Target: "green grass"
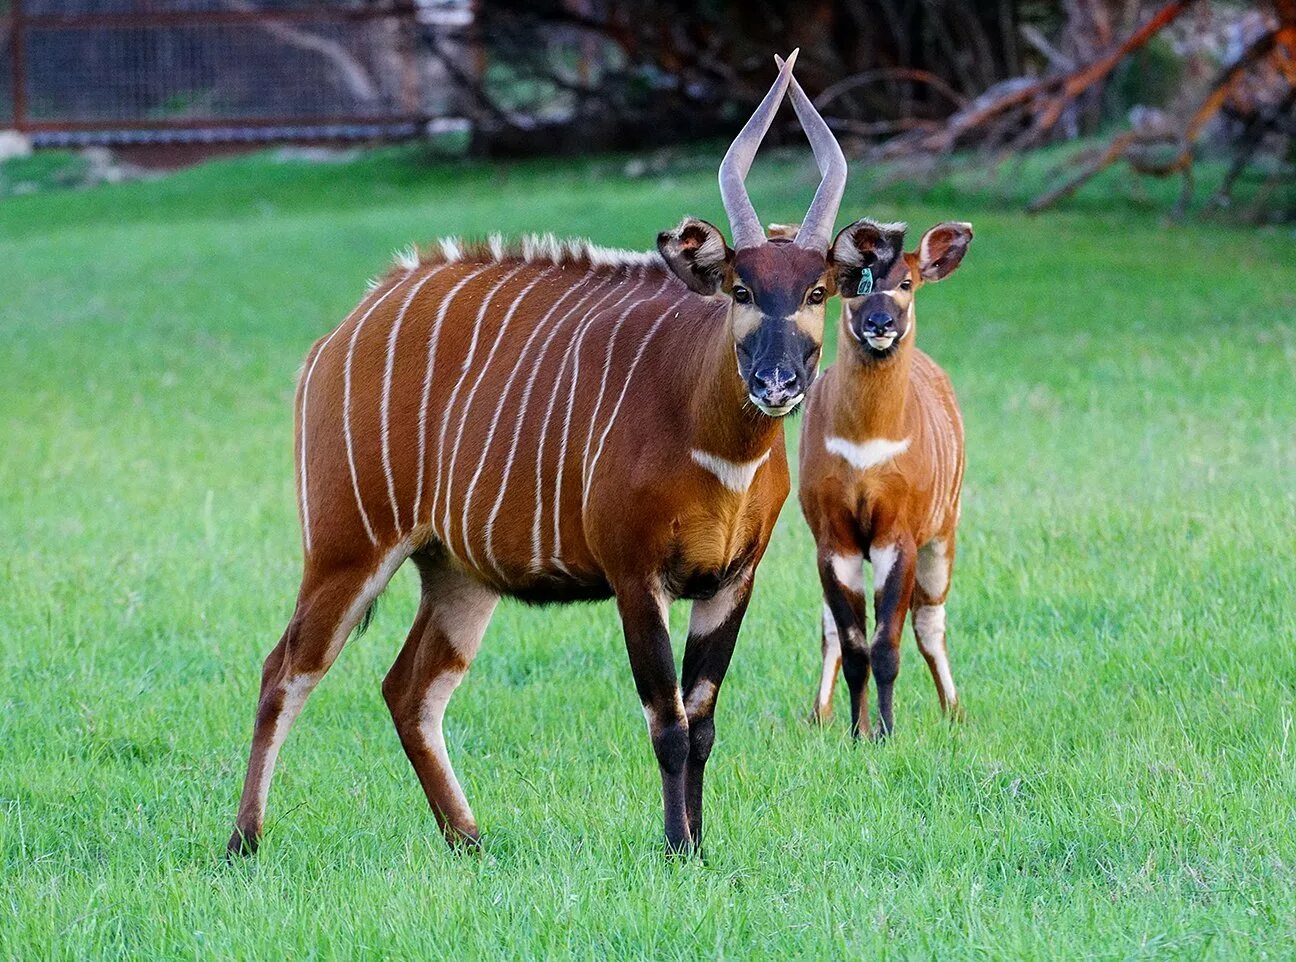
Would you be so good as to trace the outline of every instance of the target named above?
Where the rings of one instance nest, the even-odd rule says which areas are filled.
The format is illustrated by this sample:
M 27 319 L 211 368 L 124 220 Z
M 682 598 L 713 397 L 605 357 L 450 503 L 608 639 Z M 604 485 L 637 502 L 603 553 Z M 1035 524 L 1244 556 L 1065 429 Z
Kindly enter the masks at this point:
M 709 170 L 624 180 L 614 160 L 563 167 L 420 166 L 398 151 L 341 166 L 305 167 L 258 158 L 221 162 L 156 182 L 7 200 L 0 211 L 0 854 L 0 958 L 993 958 L 1292 958 L 1296 941 L 1296 537 L 1296 243 L 1288 236 L 1208 225 L 1166 228 L 1152 215 L 1082 206 L 1038 220 L 949 197 L 937 208 L 850 193 L 842 216 L 905 217 L 919 230 L 944 217 L 973 219 L 977 241 L 959 273 L 920 295 L 921 344 L 949 369 L 965 410 L 970 454 L 961 547 L 950 606 L 952 660 L 968 714 L 962 726 L 941 723 L 927 671 L 907 634 L 891 742 L 852 744 L 842 722 L 820 731 L 803 724 L 816 676 L 818 599 L 809 536 L 790 501 L 764 565 L 721 704 L 709 786 L 707 863 L 662 859 L 657 775 L 611 606 L 500 610 L 448 720 L 450 749 L 487 838 L 484 858 L 447 853 L 386 715 L 378 685 L 413 615 L 415 576 L 400 572 L 370 634 L 351 644 L 309 704 L 283 752 L 262 853 L 246 865 L 222 862 L 245 760 L 260 662 L 289 616 L 300 563 L 291 467 L 291 393 L 306 346 L 347 312 L 393 248 L 443 233 L 550 229 L 641 248 L 687 211 L 723 222 Z M 814 181 L 806 166 L 763 162 L 752 188 L 766 219 L 798 218 Z

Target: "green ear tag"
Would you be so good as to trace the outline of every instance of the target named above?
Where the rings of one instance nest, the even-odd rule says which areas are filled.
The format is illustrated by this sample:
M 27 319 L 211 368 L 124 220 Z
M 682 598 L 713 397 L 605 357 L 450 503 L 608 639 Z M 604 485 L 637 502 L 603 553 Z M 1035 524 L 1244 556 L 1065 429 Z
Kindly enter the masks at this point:
M 873 289 L 873 276 L 870 268 L 863 268 L 859 284 L 857 290 L 857 296 L 863 296 L 871 293 Z

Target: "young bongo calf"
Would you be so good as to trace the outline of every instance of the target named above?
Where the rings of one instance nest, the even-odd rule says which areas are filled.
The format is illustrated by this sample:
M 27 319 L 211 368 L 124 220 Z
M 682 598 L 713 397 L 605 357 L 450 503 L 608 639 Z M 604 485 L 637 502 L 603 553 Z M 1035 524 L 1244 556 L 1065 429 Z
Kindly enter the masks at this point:
M 914 295 L 923 283 L 943 279 L 959 265 L 973 237 L 969 223 L 942 223 L 928 230 L 914 252 L 903 252 L 905 226 L 862 219 L 840 231 L 831 254 L 843 307 L 837 360 L 814 385 L 807 398 L 800 447 L 800 501 L 816 541 L 818 565 L 824 593 L 821 678 L 815 700 L 814 719 L 827 721 L 838 668 L 842 669 L 849 687 L 853 734 L 868 726 L 867 682 L 871 667 L 877 683 L 881 735 L 893 730 L 892 694 L 899 667 L 900 636 L 906 612 L 912 608 L 914 633 L 933 677 L 943 712 L 951 713 L 958 705 L 945 647 L 945 600 L 949 587 L 965 460 L 962 422 L 952 387 L 945 373 L 916 346 Z M 865 643 L 863 556 L 866 551 L 873 568 L 876 629 L 870 646 Z

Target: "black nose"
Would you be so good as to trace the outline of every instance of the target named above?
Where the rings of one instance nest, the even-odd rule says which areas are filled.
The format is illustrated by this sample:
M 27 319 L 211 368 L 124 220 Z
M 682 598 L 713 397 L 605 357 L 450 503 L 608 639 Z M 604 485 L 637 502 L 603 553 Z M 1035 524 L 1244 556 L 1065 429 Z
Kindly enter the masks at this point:
M 894 329 L 895 325 L 894 317 L 890 313 L 883 311 L 875 311 L 868 314 L 864 319 L 864 328 L 866 333 L 875 334 L 882 334 Z
M 751 391 L 758 400 L 770 407 L 782 407 L 800 394 L 797 375 L 790 367 L 782 365 L 775 365 L 755 370 L 751 376 Z

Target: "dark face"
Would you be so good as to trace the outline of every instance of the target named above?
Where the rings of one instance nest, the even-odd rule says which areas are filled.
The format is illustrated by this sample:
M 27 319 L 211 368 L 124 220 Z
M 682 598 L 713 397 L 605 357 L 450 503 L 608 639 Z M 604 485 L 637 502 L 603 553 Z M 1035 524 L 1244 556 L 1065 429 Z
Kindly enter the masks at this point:
M 814 379 L 823 338 L 825 304 L 828 294 L 825 255 L 778 239 L 755 247 L 746 248 L 734 253 L 731 278 L 727 291 L 731 299 L 730 321 L 736 348 L 738 369 L 753 404 L 770 416 L 781 417 L 796 409 Z
M 909 265 L 904 255 L 894 257 L 889 263 L 876 263 L 872 269 L 873 275 L 872 292 L 861 295 L 849 296 L 853 291 L 842 290 L 843 308 L 848 332 L 864 354 L 880 361 L 894 354 L 903 340 L 911 334 L 913 326 L 913 290 L 915 282 Z M 854 291 L 860 290 L 858 278 L 854 284 Z

